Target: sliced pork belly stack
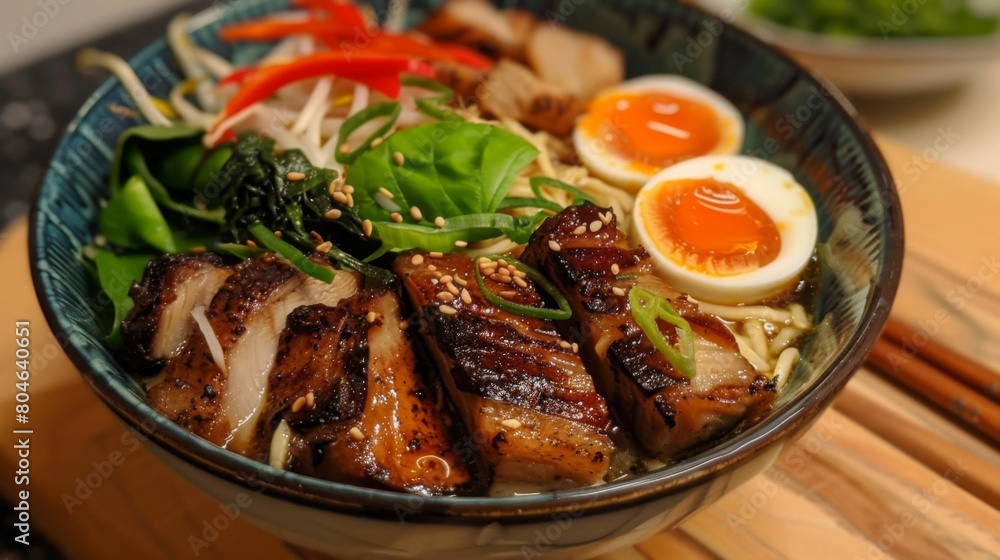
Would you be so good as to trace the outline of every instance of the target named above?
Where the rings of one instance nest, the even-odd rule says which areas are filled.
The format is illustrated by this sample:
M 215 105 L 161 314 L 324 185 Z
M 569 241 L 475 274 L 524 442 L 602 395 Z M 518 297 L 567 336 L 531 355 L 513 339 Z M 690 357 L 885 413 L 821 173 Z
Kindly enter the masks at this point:
M 542 488 L 560 488 L 597 483 L 607 472 L 613 447 L 606 433 L 609 421 L 605 400 L 597 393 L 577 354 L 561 339 L 550 321 L 513 314 L 488 303 L 473 278 L 473 259 L 453 253 L 436 258 L 417 253 L 399 256 L 393 265 L 421 319 L 420 330 L 442 376 L 452 402 L 462 416 L 472 438 L 493 474 L 495 484 L 526 484 Z M 504 296 L 523 305 L 540 306 L 544 303 L 530 282 L 523 286 L 486 279 L 487 288 L 496 293 L 511 291 Z
M 275 255 L 269 254 L 238 264 L 214 294 L 206 307 L 195 307 L 189 312 L 200 325 L 190 335 L 183 351 L 167 362 L 163 381 L 151 388 L 149 396 L 152 405 L 199 436 L 238 452 L 246 452 L 250 447 L 263 400 L 268 375 L 273 367 L 279 334 L 284 328 L 288 313 L 301 306 L 319 303 L 333 305 L 358 291 L 359 283 L 358 274 L 338 270 L 331 285 L 306 275 Z
M 695 306 L 653 275 L 648 255 L 642 247 L 630 248 L 617 226 L 613 211 L 589 204 L 570 208 L 547 220 L 534 234 L 521 258 L 547 275 L 571 302 L 575 316 L 559 326 L 568 339 L 580 343 L 582 356 L 599 389 L 647 453 L 666 461 L 672 461 L 742 426 L 753 423 L 768 411 L 775 395 L 774 384 L 756 372 L 739 352 L 734 337 L 719 320 L 700 314 Z M 690 322 L 695 333 L 697 375 L 691 379 L 675 371 L 635 322 L 629 308 L 627 291 L 636 284 L 672 301 L 678 312 Z M 637 275 L 633 280 L 618 275 Z
M 141 281 L 132 287 L 130 293 L 134 306 L 120 327 L 126 362 L 137 373 L 150 376 L 160 371 L 168 359 L 178 354 L 196 327 L 190 311 L 199 306 L 207 306 L 233 270 L 224 264 L 221 258 L 211 252 L 199 255 L 185 254 L 167 255 L 155 258 L 148 264 Z
M 392 290 L 368 289 L 334 307 L 315 305 L 295 309 L 281 335 L 276 364 L 269 381 L 268 402 L 261 425 L 261 441 L 274 444 L 263 458 L 305 474 L 351 484 L 434 495 L 458 493 L 472 480 L 465 460 L 457 453 L 458 445 L 439 383 L 428 383 L 403 326 L 399 298 Z M 294 434 L 283 444 L 281 430 L 273 434 L 283 420 Z

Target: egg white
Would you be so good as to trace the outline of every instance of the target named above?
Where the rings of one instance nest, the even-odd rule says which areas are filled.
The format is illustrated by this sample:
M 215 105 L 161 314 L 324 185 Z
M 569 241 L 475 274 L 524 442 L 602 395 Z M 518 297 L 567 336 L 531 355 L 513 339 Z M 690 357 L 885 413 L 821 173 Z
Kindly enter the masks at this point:
M 703 301 L 726 304 L 755 303 L 777 294 L 798 278 L 810 261 L 817 241 L 818 222 L 813 199 L 788 171 L 767 161 L 746 156 L 705 156 L 679 163 L 664 170 L 649 180 L 637 196 L 633 217 L 633 237 L 647 249 L 658 271 L 678 290 Z M 646 197 L 653 196 L 655 187 L 670 180 L 710 179 L 736 187 L 766 213 L 778 227 L 781 243 L 780 251 L 773 261 L 753 271 L 729 276 L 718 276 L 684 267 L 660 252 L 645 224 L 641 208 Z
M 719 143 L 707 155 L 737 154 L 741 151 L 745 133 L 744 121 L 739 111 L 724 97 L 708 87 L 678 75 L 649 75 L 624 82 L 600 93 L 598 97 L 621 92 L 658 92 L 701 103 L 711 108 L 717 116 L 721 134 Z M 611 184 L 634 191 L 642 187 L 653 175 L 629 167 L 631 161 L 607 150 L 604 139 L 593 137 L 577 125 L 573 137 L 575 149 L 591 172 Z

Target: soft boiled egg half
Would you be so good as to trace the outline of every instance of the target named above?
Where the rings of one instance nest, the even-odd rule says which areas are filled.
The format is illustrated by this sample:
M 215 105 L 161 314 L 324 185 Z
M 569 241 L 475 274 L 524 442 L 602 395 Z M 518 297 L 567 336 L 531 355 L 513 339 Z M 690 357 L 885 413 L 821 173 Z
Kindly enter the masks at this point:
M 712 90 L 686 78 L 674 75 L 651 75 L 625 82 L 598 95 L 577 122 L 574 132 L 574 145 L 584 164 L 596 175 L 614 185 L 635 191 L 661 170 L 679 162 L 699 156 L 735 154 L 741 150 L 744 136 L 744 124 L 740 113 L 727 99 Z
M 810 261 L 817 241 L 818 224 L 813 200 L 789 172 L 764 160 L 743 156 L 705 156 L 680 163 L 664 170 L 650 179 L 638 194 L 633 213 L 633 234 L 650 254 L 658 270 L 676 289 L 700 300 L 728 304 L 756 302 L 778 294 L 796 280 Z

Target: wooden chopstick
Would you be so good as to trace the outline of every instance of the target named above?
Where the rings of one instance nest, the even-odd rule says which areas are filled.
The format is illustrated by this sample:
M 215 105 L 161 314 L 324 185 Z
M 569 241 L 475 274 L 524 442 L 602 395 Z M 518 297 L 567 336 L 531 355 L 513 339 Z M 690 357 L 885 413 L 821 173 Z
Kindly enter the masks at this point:
M 886 324 L 882 336 L 901 346 L 909 353 L 915 353 L 923 360 L 948 373 L 986 397 L 1000 404 L 1000 374 L 996 373 L 960 354 L 936 342 L 922 332 L 915 331 L 900 321 L 890 318 Z
M 938 367 L 922 359 L 919 353 L 914 354 L 886 337 L 881 337 L 874 345 L 868 357 L 869 362 L 879 370 L 911 390 L 950 413 L 954 417 L 988 438 L 996 445 L 1000 445 L 1000 405 L 950 375 L 951 370 Z

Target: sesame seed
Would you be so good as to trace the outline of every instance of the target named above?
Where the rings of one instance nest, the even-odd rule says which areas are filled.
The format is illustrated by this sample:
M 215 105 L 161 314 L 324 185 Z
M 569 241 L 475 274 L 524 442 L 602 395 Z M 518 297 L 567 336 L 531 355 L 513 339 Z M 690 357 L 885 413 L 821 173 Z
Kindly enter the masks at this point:
M 349 144 L 345 143 L 339 147 L 339 152 L 342 154 L 346 154 L 350 152 Z
M 335 201 L 341 204 L 347 204 L 347 195 L 342 192 L 336 192 L 331 195 Z
M 583 225 L 582 225 L 578 227 L 572 232 L 576 235 L 581 235 L 585 233 L 587 229 L 587 226 Z
M 446 222 L 444 218 L 440 216 L 439 216 L 434 219 L 434 225 L 438 228 L 442 228 L 444 227 Z
M 490 275 L 490 279 L 501 283 L 505 283 L 509 284 L 512 283 L 512 278 L 509 276 L 503 276 L 498 274 Z
M 557 252 L 561 251 L 561 247 L 559 243 L 554 240 L 549 240 L 548 244 L 550 249 L 553 251 Z
M 367 219 L 362 222 L 362 226 L 363 232 L 366 237 L 371 237 L 373 230 L 373 225 L 371 220 Z
M 302 409 L 306 403 L 306 396 L 299 396 L 293 403 L 291 407 L 291 412 L 295 413 Z
M 370 147 L 372 148 L 376 148 L 377 147 L 384 142 L 384 138 L 382 137 L 377 137 L 370 143 Z
M 432 269 L 428 268 L 431 270 L 433 270 L 436 278 L 435 279 L 439 281 L 440 279 L 443 275 L 440 271 L 436 271 L 436 267 L 435 267 Z
M 527 282 L 523 279 L 519 277 L 513 277 L 513 282 L 517 285 L 522 288 L 526 288 L 528 286 Z
M 305 396 L 306 406 L 307 406 L 311 408 L 314 406 L 315 402 L 315 396 L 313 391 L 309 391 Z
M 620 268 L 618 264 L 612 264 L 611 266 L 611 270 L 612 274 L 617 275 L 620 273 Z
M 439 305 L 439 309 L 441 313 L 452 316 L 458 313 L 457 309 L 449 305 Z
M 464 248 L 468 246 L 468 242 L 463 240 L 455 240 L 454 245 L 458 248 Z
M 398 166 L 404 165 L 405 159 L 404 155 L 401 152 L 397 151 L 392 154 L 394 163 Z
M 574 353 L 578 353 L 579 351 L 579 347 L 578 343 L 572 343 L 571 348 Z
M 506 260 L 502 259 L 497 259 L 496 264 L 500 267 L 501 267 L 505 268 L 509 266 Z
M 467 286 L 468 282 L 468 281 L 462 278 L 455 278 L 455 283 L 463 287 Z
M 436 299 L 443 301 L 452 301 L 455 297 L 450 293 L 446 291 L 447 292 L 441 292 L 436 295 Z
M 435 265 L 431 264 L 430 263 L 427 267 L 428 270 L 433 272 L 437 270 L 437 268 Z
M 571 344 L 565 340 L 561 340 L 559 344 L 561 348 L 565 349 L 569 349 L 571 348 Z
M 332 242 L 326 241 L 316 246 L 315 251 L 322 253 L 327 253 L 332 250 L 333 246 Z
M 614 294 L 618 296 L 622 296 L 626 295 L 626 294 L 625 290 L 619 287 L 613 287 L 613 289 L 612 290 Z
M 329 220 L 335 220 L 339 219 L 342 215 L 342 211 L 338 209 L 331 209 L 324 214 L 324 217 Z
M 446 289 L 452 294 L 456 296 L 460 294 L 459 288 L 453 283 L 452 282 L 448 282 L 447 284 L 446 282 Z
M 276 230 L 273 232 L 276 237 L 281 238 L 283 234 L 282 233 L 280 230 Z
M 604 225 L 609 225 L 613 217 L 613 213 L 610 211 L 606 212 L 608 213 L 603 214 L 599 214 L 601 220 Z
M 252 240 L 247 240 L 246 243 L 247 246 L 251 248 L 257 248 L 257 244 Z
M 418 254 L 414 254 L 412 258 L 411 257 L 411 262 L 414 266 L 418 266 L 422 264 L 424 262 L 424 258 L 422 255 Z
M 410 325 L 409 321 L 404 320 L 402 321 L 401 321 L 399 325 L 401 330 L 403 331 L 407 331 L 409 329 Z
M 597 232 L 601 229 L 603 225 L 601 221 L 599 220 L 595 220 L 590 224 L 589 228 L 591 232 Z
M 523 425 L 520 421 L 516 419 L 506 419 L 500 423 L 505 427 L 512 429 L 518 429 Z
M 494 275 L 496 271 L 496 267 L 485 267 L 481 269 L 481 274 L 484 276 L 489 277 Z
M 499 291 L 498 295 L 505 298 L 509 298 L 513 297 L 517 295 L 517 292 L 512 290 L 505 290 L 500 292 Z
M 525 279 L 528 275 L 524 272 L 515 268 L 511 267 L 509 269 L 514 277 Z
M 460 293 L 461 299 L 465 304 L 471 304 L 472 300 L 471 295 L 468 290 L 463 288 Z
M 452 282 L 454 279 L 452 275 L 443 275 L 440 280 L 444 283 Z
M 366 315 L 365 318 L 368 323 L 375 323 L 378 318 L 378 314 L 373 311 L 369 311 Z
M 500 268 L 497 270 L 497 274 L 502 276 L 509 277 L 511 276 L 511 272 L 510 272 L 509 268 Z
M 422 213 L 419 208 L 415 206 L 411 206 L 409 211 L 410 215 L 413 220 L 418 222 L 422 220 Z
M 345 184 L 341 189 L 344 193 L 349 195 L 354 193 L 355 192 L 355 188 L 353 186 Z
M 304 180 L 306 177 L 305 173 L 294 171 L 286 174 L 286 179 L 289 181 L 296 182 Z
M 378 189 L 378 193 L 382 194 L 382 195 L 391 200 L 394 199 L 394 194 L 386 188 L 385 187 L 381 187 Z
M 331 196 L 336 192 L 340 191 L 344 185 L 343 179 L 338 177 L 330 182 L 328 187 L 328 191 Z
M 428 256 L 432 258 L 441 258 L 443 257 L 443 253 L 438 251 L 433 251 L 428 253 Z
M 349 433 L 352 439 L 359 442 L 365 440 L 365 435 L 360 428 L 356 427 L 352 427 Z
M 393 222 L 397 223 L 401 223 L 403 221 L 403 217 L 399 212 L 394 212 L 390 214 L 390 218 Z
M 347 197 L 346 205 L 349 207 L 354 207 L 354 202 L 353 195 L 349 193 L 346 195 Z

